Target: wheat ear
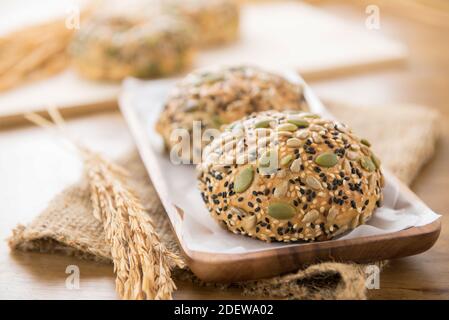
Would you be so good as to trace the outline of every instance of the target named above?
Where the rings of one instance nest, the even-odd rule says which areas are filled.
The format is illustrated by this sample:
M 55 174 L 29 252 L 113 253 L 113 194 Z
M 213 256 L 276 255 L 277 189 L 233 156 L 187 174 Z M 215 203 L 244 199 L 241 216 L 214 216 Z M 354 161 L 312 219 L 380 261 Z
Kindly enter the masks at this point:
M 55 129 L 72 142 L 83 157 L 85 171 L 89 184 L 94 217 L 103 223 L 106 239 L 110 244 L 116 279 L 116 289 L 121 299 L 172 299 L 172 294 L 176 287 L 171 277 L 171 268 L 176 265 L 183 266 L 182 260 L 163 245 L 155 230 L 154 225 L 150 217 L 145 211 L 138 198 L 127 184 L 126 179 L 128 174 L 125 169 L 109 161 L 78 143 L 68 135 L 63 118 L 55 108 L 50 108 L 48 111 L 53 123 L 34 113 L 26 115 L 27 119 L 40 126 L 50 129 Z

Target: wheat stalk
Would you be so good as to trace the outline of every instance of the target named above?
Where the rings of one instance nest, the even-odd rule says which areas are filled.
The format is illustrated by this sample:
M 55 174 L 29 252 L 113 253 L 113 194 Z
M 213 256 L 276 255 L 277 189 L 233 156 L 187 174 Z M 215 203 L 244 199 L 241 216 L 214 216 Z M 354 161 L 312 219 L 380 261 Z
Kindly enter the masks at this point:
M 176 288 L 171 276 L 171 268 L 176 265 L 183 266 L 182 260 L 163 245 L 156 232 L 152 220 L 146 212 L 138 198 L 127 184 L 125 179 L 128 175 L 125 169 L 109 161 L 78 143 L 68 135 L 63 119 L 56 109 L 50 108 L 49 113 L 53 123 L 34 113 L 25 115 L 29 120 L 42 127 L 50 129 L 56 129 L 74 144 L 83 157 L 85 171 L 89 184 L 94 217 L 103 223 L 106 239 L 111 244 L 111 254 L 114 265 L 114 271 L 116 275 L 116 290 L 122 299 L 172 299 L 172 293 Z

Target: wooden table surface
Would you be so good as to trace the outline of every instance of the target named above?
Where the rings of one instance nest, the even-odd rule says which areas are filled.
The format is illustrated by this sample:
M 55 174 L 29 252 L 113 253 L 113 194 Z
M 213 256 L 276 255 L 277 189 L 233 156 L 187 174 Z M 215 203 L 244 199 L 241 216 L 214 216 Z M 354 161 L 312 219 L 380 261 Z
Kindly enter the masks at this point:
M 449 25 L 436 18 L 425 21 L 407 10 L 402 10 L 379 0 L 368 4 L 379 3 L 381 18 L 381 32 L 401 40 L 409 46 L 410 56 L 408 65 L 398 68 L 336 78 L 310 84 L 321 98 L 325 99 L 364 104 L 416 103 L 434 108 L 441 112 L 442 135 L 434 158 L 423 170 L 411 187 L 433 210 L 443 215 L 443 226 L 440 238 L 434 247 L 427 252 L 417 256 L 391 261 L 381 275 L 380 290 L 369 290 L 369 297 L 375 299 L 449 299 L 449 199 L 448 195 L 449 185 L 449 60 Z M 46 133 L 39 129 L 29 127 L 0 132 L 0 238 L 5 239 L 17 223 L 25 223 L 31 220 L 59 190 L 78 179 L 81 172 L 81 165 L 77 157 L 66 150 Z M 0 241 L 0 299 L 104 299 L 117 298 L 114 289 L 114 277 L 111 266 L 87 262 L 62 256 L 34 253 L 10 252 L 5 241 Z M 118 112 L 87 117 L 70 121 L 70 126 L 77 135 L 91 147 L 112 157 L 116 156 L 133 147 L 125 125 Z M 238 291 L 225 292 L 206 288 L 199 288 L 187 283 L 179 283 L 175 298 L 181 299 L 214 298 L 243 299 Z M 330 1 L 317 1 L 323 9 L 363 25 L 366 17 L 364 5 L 351 5 Z M 68 265 L 77 265 L 80 270 L 80 288 L 76 290 L 67 290 L 65 283 L 67 276 L 65 272 Z M 89 133 L 95 130 L 95 136 Z

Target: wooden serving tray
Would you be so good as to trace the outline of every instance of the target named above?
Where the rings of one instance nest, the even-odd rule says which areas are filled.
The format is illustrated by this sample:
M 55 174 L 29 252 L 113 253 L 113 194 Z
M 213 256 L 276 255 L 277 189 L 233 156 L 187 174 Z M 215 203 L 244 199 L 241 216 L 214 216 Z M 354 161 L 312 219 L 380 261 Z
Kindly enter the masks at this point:
M 127 83 L 119 101 L 119 105 L 137 145 L 140 154 L 155 187 L 165 208 L 181 249 L 187 260 L 188 265 L 199 278 L 206 281 L 226 282 L 265 278 L 295 270 L 304 265 L 325 261 L 357 262 L 362 263 L 402 257 L 413 255 L 426 251 L 436 242 L 441 230 L 441 218 L 420 226 L 389 233 L 312 243 L 288 244 L 278 244 L 274 247 L 266 246 L 259 250 L 237 251 L 222 253 L 213 253 L 193 248 L 188 237 L 183 229 L 191 225 L 190 218 L 192 208 L 186 208 L 182 209 L 171 200 L 174 192 L 187 193 L 192 192 L 183 185 L 176 190 L 163 183 L 167 176 L 167 171 L 174 171 L 171 177 L 178 180 L 181 185 L 186 179 L 194 179 L 188 174 L 180 178 L 181 170 L 175 166 L 171 168 L 161 168 L 156 165 L 165 155 L 158 153 L 154 148 L 154 143 L 148 134 L 154 129 L 143 119 L 142 108 L 146 108 L 145 115 L 154 117 L 161 111 L 154 104 L 156 100 L 163 100 L 166 93 L 158 89 L 168 87 L 161 81 L 154 81 L 149 84 L 145 84 L 146 88 L 153 88 L 152 99 L 143 99 L 143 105 L 138 106 L 133 99 L 133 93 L 129 92 Z M 429 210 L 416 195 L 394 177 L 387 173 L 386 178 L 387 184 L 396 186 L 401 198 L 398 202 L 398 210 L 407 207 L 407 203 L 417 203 L 418 210 Z M 235 241 L 248 241 L 247 237 L 232 234 L 225 231 Z M 206 213 L 198 219 L 208 220 L 210 216 Z M 249 239 L 251 241 L 262 243 L 257 240 Z M 316 99 L 313 95 L 310 99 Z
M 187 260 L 188 265 L 195 275 L 205 281 L 227 282 L 265 278 L 297 270 L 302 266 L 319 262 L 330 261 L 365 263 L 409 256 L 421 253 L 431 248 L 438 238 L 441 230 L 441 218 L 432 223 L 421 227 L 415 227 L 389 234 L 345 240 L 310 243 L 260 252 L 230 255 L 218 254 L 213 255 L 186 250 L 181 241 L 179 244 Z

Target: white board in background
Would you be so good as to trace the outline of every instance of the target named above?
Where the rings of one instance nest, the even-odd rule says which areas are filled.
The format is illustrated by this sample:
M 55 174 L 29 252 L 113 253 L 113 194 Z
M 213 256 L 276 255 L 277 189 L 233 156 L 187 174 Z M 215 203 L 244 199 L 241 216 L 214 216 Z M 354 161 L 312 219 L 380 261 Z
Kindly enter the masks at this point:
M 310 78 L 317 74 L 324 76 L 343 69 L 355 69 L 359 67 L 385 64 L 402 61 L 407 57 L 407 50 L 405 46 L 382 35 L 380 30 L 369 30 L 364 23 L 356 24 L 347 22 L 338 17 L 322 11 L 316 8 L 297 1 L 283 1 L 276 3 L 264 3 L 256 5 L 248 5 L 242 7 L 241 37 L 239 42 L 224 48 L 218 48 L 200 53 L 197 65 L 201 66 L 211 64 L 217 61 L 228 63 L 248 63 L 264 65 L 274 69 L 278 68 L 284 70 L 290 68 L 297 69 L 305 78 Z
M 271 69 L 286 68 L 297 69 L 306 78 L 330 75 L 343 69 L 360 69 L 364 66 L 382 65 L 404 60 L 407 54 L 406 48 L 401 44 L 379 35 L 377 31 L 369 31 L 362 25 L 351 24 L 309 5 L 299 2 L 269 2 L 258 4 L 247 4 L 242 6 L 241 38 L 238 42 L 228 46 L 201 51 L 196 59 L 195 68 L 215 64 L 244 63 L 266 66 Z M 19 114 L 25 111 L 39 110 L 50 104 L 61 108 L 79 106 L 87 106 L 116 99 L 121 87 L 116 84 L 85 81 L 69 70 L 49 79 L 19 87 L 8 92 L 0 93 L 0 116 Z M 6 14 L 10 16 L 11 10 L 3 10 L 6 4 L 13 8 L 12 1 L 0 2 L 0 20 Z M 22 1 L 16 1 L 14 8 L 27 8 Z M 17 14 L 24 21 L 24 16 L 31 18 L 32 12 L 28 9 L 25 15 Z M 40 4 L 50 6 L 56 1 L 46 0 Z M 58 4 L 59 12 L 63 14 L 64 5 Z M 7 26 L 17 25 L 13 21 L 9 21 Z M 71 0 L 64 0 L 70 7 Z M 2 28 L 7 27 L 0 24 Z

